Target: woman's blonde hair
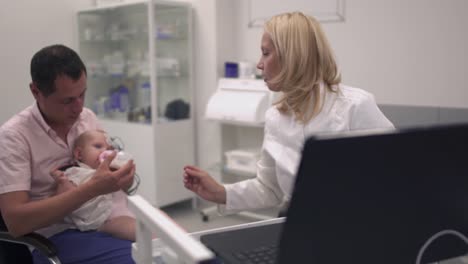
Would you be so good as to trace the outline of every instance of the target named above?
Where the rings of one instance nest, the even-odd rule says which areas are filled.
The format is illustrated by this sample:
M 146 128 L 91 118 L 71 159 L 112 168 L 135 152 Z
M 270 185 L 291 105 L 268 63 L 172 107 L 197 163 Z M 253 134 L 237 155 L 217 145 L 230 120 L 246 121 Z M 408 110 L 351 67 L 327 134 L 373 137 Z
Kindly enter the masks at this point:
M 276 104 L 280 112 L 285 113 L 293 112 L 298 120 L 305 123 L 310 120 L 321 111 L 323 103 L 322 95 L 320 93 L 320 85 L 323 81 L 326 89 L 333 91 L 341 81 L 341 76 L 338 70 L 332 50 L 324 33 L 318 21 L 311 17 L 299 12 L 293 12 L 276 15 L 266 22 L 264 29 L 271 38 L 276 51 L 281 68 L 280 73 L 271 80 L 273 84 L 281 89 L 283 95 Z

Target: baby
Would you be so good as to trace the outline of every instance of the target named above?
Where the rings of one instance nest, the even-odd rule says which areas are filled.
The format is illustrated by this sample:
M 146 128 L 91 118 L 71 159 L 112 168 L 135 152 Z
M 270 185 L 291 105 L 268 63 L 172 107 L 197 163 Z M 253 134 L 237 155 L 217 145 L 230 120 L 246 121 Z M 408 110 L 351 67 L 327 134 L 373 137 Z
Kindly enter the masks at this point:
M 119 238 L 135 241 L 135 220 L 132 215 L 126 207 L 126 197 L 122 190 L 114 193 L 99 196 L 89 201 L 73 212 L 64 219 L 66 223 L 73 223 L 80 231 L 96 230 L 108 233 Z M 112 148 L 108 142 L 107 134 L 103 131 L 97 130 L 83 132 L 76 140 L 73 147 L 73 157 L 77 164 L 62 171 L 57 169 L 52 171 L 51 175 L 57 183 L 57 195 L 85 182 L 91 178 L 102 161 Z M 123 165 L 130 158 L 118 154 L 110 164 L 110 168 L 117 168 Z M 124 208 L 119 208 L 115 204 L 125 205 Z

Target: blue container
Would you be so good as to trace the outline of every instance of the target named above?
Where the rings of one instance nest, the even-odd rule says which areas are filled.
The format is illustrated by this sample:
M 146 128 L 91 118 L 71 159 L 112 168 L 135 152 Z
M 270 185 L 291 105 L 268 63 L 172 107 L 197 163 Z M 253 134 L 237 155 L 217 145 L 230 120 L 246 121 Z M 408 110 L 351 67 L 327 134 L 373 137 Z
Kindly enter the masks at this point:
M 239 70 L 238 63 L 230 62 L 225 62 L 225 77 L 228 78 L 238 78 L 239 74 Z

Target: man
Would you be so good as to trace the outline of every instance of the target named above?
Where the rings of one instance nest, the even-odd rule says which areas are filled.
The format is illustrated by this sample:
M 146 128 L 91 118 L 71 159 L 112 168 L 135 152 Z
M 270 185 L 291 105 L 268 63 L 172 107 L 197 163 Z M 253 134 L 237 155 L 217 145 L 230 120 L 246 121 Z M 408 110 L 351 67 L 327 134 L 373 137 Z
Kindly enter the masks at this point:
M 125 190 L 131 186 L 136 167 L 131 161 L 117 171 L 111 171 L 108 166 L 115 154 L 105 160 L 99 167 L 90 181 L 70 191 L 56 195 L 56 184 L 50 174 L 51 170 L 71 162 L 73 142 L 82 132 L 92 129 L 100 129 L 96 116 L 90 110 L 83 107 L 87 80 L 86 69 L 80 57 L 71 49 L 62 45 L 52 45 L 39 50 L 31 59 L 31 77 L 30 90 L 35 99 L 35 103 L 10 119 L 0 128 L 0 184 L 0 207 L 2 215 L 11 234 L 19 236 L 36 231 L 48 237 L 56 246 L 62 263 L 134 263 L 131 259 L 131 241 L 121 240 L 99 232 L 81 232 L 63 221 L 64 217 L 91 199 L 99 195 Z M 125 199 L 120 198 L 115 200 L 115 206 L 120 206 L 122 215 L 130 214 L 124 205 Z M 40 263 L 44 258 L 36 249 L 33 254 L 34 263 Z

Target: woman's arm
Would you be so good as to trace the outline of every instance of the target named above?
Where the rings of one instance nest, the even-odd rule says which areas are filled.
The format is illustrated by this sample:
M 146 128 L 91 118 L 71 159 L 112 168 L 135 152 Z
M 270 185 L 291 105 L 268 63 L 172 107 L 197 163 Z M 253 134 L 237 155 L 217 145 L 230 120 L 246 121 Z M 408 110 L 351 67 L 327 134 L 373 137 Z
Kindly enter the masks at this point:
M 232 184 L 225 185 L 227 197 L 226 206 L 219 209 L 223 213 L 232 213 L 244 210 L 266 208 L 278 205 L 282 202 L 283 194 L 278 184 L 274 159 L 271 156 L 265 149 L 262 148 L 261 157 L 257 164 L 257 176 L 256 178 L 243 181 Z

